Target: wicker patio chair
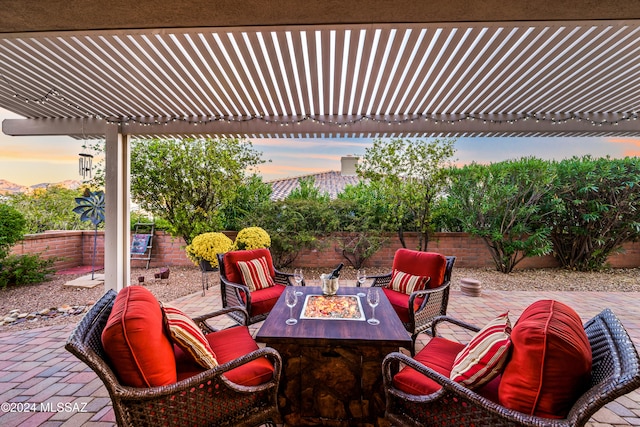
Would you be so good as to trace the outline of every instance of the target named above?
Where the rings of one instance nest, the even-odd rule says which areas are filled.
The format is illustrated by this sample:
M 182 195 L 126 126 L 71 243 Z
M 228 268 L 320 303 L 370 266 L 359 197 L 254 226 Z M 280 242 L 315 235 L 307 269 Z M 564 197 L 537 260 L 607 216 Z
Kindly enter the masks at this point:
M 451 276 L 456 256 L 446 256 L 444 276 L 442 283 L 434 283 L 433 278 L 429 281 L 429 288 L 413 292 L 408 296 L 407 311 L 404 315 L 399 314 L 400 319 L 412 338 L 412 346 L 411 353 L 415 355 L 415 342 L 418 335 L 429 330 L 432 320 L 437 316 L 446 315 L 450 291 Z M 395 253 L 393 264 L 394 269 L 406 262 L 402 259 L 408 257 L 413 260 L 421 260 L 414 264 L 411 274 L 421 274 L 421 270 L 427 271 L 430 267 L 426 264 L 433 253 L 416 251 L 405 249 L 400 249 Z M 371 286 L 387 288 L 392 278 L 392 272 L 387 274 L 367 277 L 373 280 Z M 393 292 L 385 288 L 385 292 L 397 311 L 401 309 L 394 304 Z M 416 308 L 416 300 L 421 302 Z
M 591 347 L 593 360 L 590 385 L 588 390 L 577 399 L 564 419 L 551 419 L 528 415 L 507 408 L 490 400 L 436 372 L 402 353 L 390 353 L 383 362 L 383 376 L 386 394 L 386 409 L 385 416 L 391 423 L 404 426 L 472 426 L 524 426 L 573 427 L 585 425 L 592 415 L 606 404 L 623 395 L 640 387 L 640 359 L 631 339 L 621 323 L 611 310 L 606 309 L 585 324 L 584 328 Z M 393 386 L 392 378 L 400 363 L 407 365 L 441 385 L 441 390 L 429 395 L 411 395 L 403 392 Z M 434 320 L 432 332 L 435 337 L 437 324 L 446 321 L 477 333 L 479 328 L 445 316 Z
M 290 287 L 293 274 L 281 272 L 274 268 L 270 252 L 267 248 L 248 251 L 234 251 L 216 255 L 218 259 L 220 279 L 220 287 L 223 307 L 243 307 L 249 315 L 248 324 L 253 324 L 266 319 L 286 285 Z M 272 278 L 276 285 L 271 288 L 250 292 L 248 286 L 242 283 L 241 276 L 235 264 L 236 259 L 247 260 L 261 256 L 265 256 L 272 272 Z M 228 315 L 238 322 L 243 322 L 244 318 L 233 312 Z M 304 279 L 301 286 L 305 286 Z
M 101 337 L 117 294 L 111 289 L 94 305 L 77 326 L 68 340 L 65 348 L 89 366 L 105 384 L 111 398 L 118 426 L 234 426 L 254 426 L 263 424 L 275 426 L 274 421 L 281 420 L 276 401 L 281 369 L 281 359 L 278 353 L 270 348 L 262 348 L 237 359 L 170 385 L 145 388 L 129 387 L 121 384 L 106 359 Z M 224 376 L 225 372 L 261 357 L 267 357 L 275 367 L 272 380 L 257 386 L 241 386 L 230 382 Z M 216 332 L 206 320 L 241 308 L 222 310 L 193 319 L 205 333 Z

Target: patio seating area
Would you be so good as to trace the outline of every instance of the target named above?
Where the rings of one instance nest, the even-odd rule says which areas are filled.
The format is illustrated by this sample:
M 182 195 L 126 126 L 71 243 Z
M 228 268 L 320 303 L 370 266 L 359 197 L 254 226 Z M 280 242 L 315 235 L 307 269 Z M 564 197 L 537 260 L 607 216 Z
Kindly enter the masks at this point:
M 24 331 L 0 333 L 0 365 L 2 372 L 0 379 L 0 424 L 8 426 L 115 426 L 115 418 L 106 389 L 94 372 L 63 348 L 73 328 L 70 324 Z M 552 292 L 511 291 L 507 292 L 485 291 L 478 297 L 464 296 L 459 290 L 451 290 L 448 315 L 479 325 L 485 324 L 495 316 L 507 310 L 515 321 L 529 304 L 540 299 L 554 299 L 573 307 L 584 322 L 606 308 L 611 308 L 620 319 L 638 347 L 640 346 L 640 308 L 637 303 L 640 293 Z M 618 399 L 598 412 L 588 425 L 595 427 L 640 425 L 640 391 L 635 391 Z M 222 307 L 219 288 L 216 284 L 203 298 L 199 292 L 172 302 L 176 306 L 191 316 L 197 316 Z M 445 336 L 453 339 L 468 340 L 466 336 L 460 337 L 442 327 L 439 331 Z M 419 335 L 416 345 L 418 352 L 430 338 L 426 335 Z M 220 328 L 234 323 L 231 317 L 219 320 Z M 250 328 L 254 336 L 262 323 L 255 323 Z

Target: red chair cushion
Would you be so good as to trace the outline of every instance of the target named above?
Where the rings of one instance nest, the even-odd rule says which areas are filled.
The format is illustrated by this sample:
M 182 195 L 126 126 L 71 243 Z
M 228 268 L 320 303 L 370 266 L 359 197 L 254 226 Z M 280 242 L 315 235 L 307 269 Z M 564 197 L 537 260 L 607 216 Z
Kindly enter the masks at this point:
M 435 337 L 430 340 L 421 351 L 416 354 L 414 358 L 417 361 L 448 378 L 455 359 L 458 353 L 464 349 L 466 345 L 438 337 Z M 426 395 L 438 391 L 441 387 L 439 384 L 410 367 L 405 366 L 393 379 L 393 385 L 400 390 L 413 395 Z
M 206 338 L 217 357 L 217 361 L 221 365 L 230 361 L 235 360 L 258 349 L 258 346 L 251 336 L 247 327 L 238 326 L 207 334 Z M 272 378 L 274 371 L 273 365 L 265 358 L 259 358 L 233 369 L 224 374 L 227 379 L 234 383 L 247 386 L 255 386 L 268 381 Z M 192 358 L 185 354 L 180 348 L 175 346 L 175 355 L 177 363 L 178 380 L 185 379 L 205 371 L 200 366 L 194 363 Z
M 282 293 L 283 293 L 286 287 L 285 285 L 276 284 L 270 287 L 251 292 L 251 311 L 248 315 L 253 316 L 270 312 Z M 242 294 L 243 299 L 244 301 L 244 294 Z
M 393 308 L 402 322 L 407 323 L 409 320 L 408 308 L 409 300 L 409 295 L 402 292 L 395 291 L 391 289 L 385 287 L 381 289 L 387 297 Z M 424 298 L 419 297 L 414 300 L 414 311 L 418 309 Z
M 226 277 L 230 281 L 236 283 L 243 283 L 242 279 L 242 275 L 237 266 L 237 261 L 249 261 L 264 256 L 266 259 L 270 274 L 271 277 L 275 277 L 275 271 L 270 251 L 264 248 L 259 249 L 249 250 L 232 251 L 225 253 L 223 259 Z
M 102 344 L 113 368 L 121 383 L 133 387 L 149 387 L 166 385 L 175 383 L 177 379 L 173 346 L 164 331 L 162 310 L 159 303 L 151 292 L 141 286 L 128 286 L 121 290 L 115 299 L 112 310 L 102 334 Z
M 423 276 L 432 277 L 427 286 L 430 288 L 435 288 L 443 284 L 446 268 L 446 258 L 442 255 L 438 253 L 416 251 L 404 248 L 400 248 L 395 252 L 392 268 L 407 273 L 417 276 Z
M 591 348 L 580 318 L 574 310 L 562 303 L 550 300 L 541 300 L 532 304 L 524 311 L 511 332 L 512 348 L 512 355 L 504 370 L 499 388 L 500 403 L 504 406 L 527 414 L 549 418 L 564 418 L 579 396 L 589 387 L 592 361 Z

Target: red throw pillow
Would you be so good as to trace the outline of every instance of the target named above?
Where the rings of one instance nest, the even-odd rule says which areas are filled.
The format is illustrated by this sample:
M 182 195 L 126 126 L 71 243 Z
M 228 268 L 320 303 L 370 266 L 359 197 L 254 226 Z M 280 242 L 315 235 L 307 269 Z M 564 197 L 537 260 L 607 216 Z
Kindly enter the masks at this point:
M 238 269 L 241 273 L 242 277 L 242 283 L 248 287 L 250 292 L 274 286 L 276 284 L 270 275 L 269 268 L 265 257 L 260 257 L 249 261 L 238 261 L 237 264 Z
M 273 262 L 270 251 L 267 249 L 263 248 L 261 249 L 247 250 L 231 251 L 224 254 L 223 260 L 226 277 L 229 281 L 237 283 L 242 283 L 242 276 L 237 266 L 237 261 L 247 261 L 264 256 L 267 260 L 269 267 L 270 276 L 275 278 L 275 270 L 273 266 Z
M 428 288 L 435 288 L 443 284 L 446 268 L 446 257 L 438 253 L 417 251 L 404 248 L 397 249 L 393 262 L 392 270 L 397 270 L 417 276 L 424 276 L 432 278 L 428 284 Z
M 173 346 L 164 332 L 163 317 L 160 305 L 152 293 L 142 286 L 128 286 L 121 290 L 115 300 L 106 325 L 102 333 L 102 344 L 112 367 L 122 384 L 134 387 L 151 387 L 171 384 L 177 382 L 176 365 Z
M 206 369 L 212 369 L 219 365 L 216 358 L 206 338 L 194 321 L 177 308 L 163 302 L 162 307 L 166 326 L 172 341 L 194 360 L 198 364 Z
M 577 399 L 589 387 L 592 361 L 591 348 L 580 318 L 575 311 L 565 304 L 551 300 L 541 300 L 532 304 L 524 311 L 511 332 L 512 354 L 504 370 L 499 387 L 499 401 L 504 406 L 526 414 L 549 418 L 564 418 Z
M 418 276 L 393 269 L 392 276 L 390 283 L 387 285 L 389 289 L 409 295 L 413 292 L 425 289 L 430 279 L 428 276 Z
M 508 357 L 508 351 L 510 347 L 510 339 L 511 325 L 507 311 L 490 322 L 476 334 L 463 350 L 456 357 L 450 375 L 451 379 L 462 384 L 471 389 L 477 388 L 489 382 L 500 374 Z

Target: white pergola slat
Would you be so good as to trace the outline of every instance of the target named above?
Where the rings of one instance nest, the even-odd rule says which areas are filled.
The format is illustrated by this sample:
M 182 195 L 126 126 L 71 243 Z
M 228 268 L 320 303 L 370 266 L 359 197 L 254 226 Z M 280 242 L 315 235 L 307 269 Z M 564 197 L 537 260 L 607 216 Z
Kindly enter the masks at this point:
M 140 125 L 152 125 L 148 133 L 180 134 L 190 127 L 193 134 L 205 133 L 279 137 L 320 137 L 326 135 L 353 137 L 390 135 L 423 137 L 428 136 L 638 135 L 636 119 L 640 101 L 640 28 L 638 20 L 607 21 L 393 24 L 127 30 L 0 35 L 0 106 L 29 118 L 80 118 L 123 124 L 123 132 L 141 133 Z M 482 120 L 484 127 L 469 122 Z

